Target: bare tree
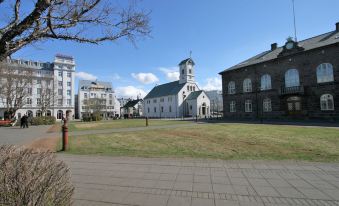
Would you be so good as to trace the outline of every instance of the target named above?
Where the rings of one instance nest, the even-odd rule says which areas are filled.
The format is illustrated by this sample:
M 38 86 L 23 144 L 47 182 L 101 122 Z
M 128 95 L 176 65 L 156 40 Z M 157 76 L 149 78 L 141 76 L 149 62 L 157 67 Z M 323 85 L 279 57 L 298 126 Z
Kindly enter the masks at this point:
M 98 117 L 106 108 L 106 99 L 100 98 L 91 98 L 83 100 L 83 104 L 85 108 L 85 110 L 87 114 L 87 116 L 92 116 Z
M 138 37 L 143 37 L 149 35 L 150 31 L 149 20 L 149 15 L 143 11 L 137 11 L 135 2 L 130 3 L 128 7 L 119 7 L 117 2 L 112 0 L 36 0 L 31 11 L 26 16 L 22 11 L 21 0 L 12 0 L 13 8 L 7 15 L 10 16 L 5 25 L 0 25 L 0 55 L 0 62 L 4 59 L 25 46 L 42 40 L 51 39 L 69 40 L 84 43 L 91 43 L 95 44 L 105 41 L 115 41 L 120 38 L 125 37 L 133 42 Z M 0 0 L 0 6 L 4 5 L 6 1 Z M 25 7 L 28 8 L 29 1 L 25 1 Z
M 33 70 L 28 68 L 23 68 L 15 65 L 11 65 L 6 62 L 0 62 L 0 102 L 5 108 L 7 114 L 9 118 L 13 118 L 17 110 L 21 108 L 27 104 L 27 97 L 31 96 L 29 89 L 33 87 Z
M 57 94 L 53 88 L 53 77 L 50 77 L 47 76 L 40 78 L 36 81 L 39 81 L 39 85 L 41 86 L 38 86 L 39 92 L 37 95 L 38 102 L 37 106 L 40 108 L 42 115 L 42 116 L 46 116 L 46 114 L 47 110 L 55 106 L 55 104 L 57 100 Z

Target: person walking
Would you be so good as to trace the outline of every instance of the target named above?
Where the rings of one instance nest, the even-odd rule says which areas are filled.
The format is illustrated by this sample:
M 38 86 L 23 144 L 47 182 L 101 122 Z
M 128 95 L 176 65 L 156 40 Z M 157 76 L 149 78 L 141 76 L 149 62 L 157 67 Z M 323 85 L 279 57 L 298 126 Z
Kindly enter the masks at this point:
M 23 115 L 20 119 L 20 128 L 23 128 L 24 124 L 24 117 Z

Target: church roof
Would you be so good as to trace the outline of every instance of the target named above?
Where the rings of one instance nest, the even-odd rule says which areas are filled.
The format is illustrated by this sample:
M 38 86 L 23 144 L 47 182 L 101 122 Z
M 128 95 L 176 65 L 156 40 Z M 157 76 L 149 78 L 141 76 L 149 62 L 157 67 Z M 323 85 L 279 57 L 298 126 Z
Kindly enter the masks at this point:
M 126 108 L 133 107 L 139 103 L 139 102 L 143 100 L 140 99 L 136 99 L 138 100 L 131 100 L 126 103 L 123 107 Z
M 195 65 L 194 61 L 190 58 L 188 58 L 184 60 L 179 63 L 179 66 L 187 63 L 187 62 L 193 64 L 191 65 Z
M 199 91 L 195 91 L 190 93 L 186 100 L 190 100 L 197 99 L 199 96 L 203 91 L 201 90 Z
M 334 44 L 338 44 L 339 42 L 339 31 L 333 31 L 324 34 L 307 39 L 298 42 L 298 46 L 303 48 L 304 50 L 302 51 L 307 51 L 323 47 Z M 231 67 L 219 73 L 220 74 L 233 70 L 238 69 L 249 66 L 273 60 L 279 58 L 279 54 L 283 51 L 283 47 L 279 47 L 275 49 L 263 52 L 234 66 Z
M 156 86 L 148 93 L 144 99 L 154 98 L 159 97 L 171 95 L 177 95 L 180 90 L 186 85 L 184 84 L 179 84 L 179 81 L 176 81 L 172 82 Z

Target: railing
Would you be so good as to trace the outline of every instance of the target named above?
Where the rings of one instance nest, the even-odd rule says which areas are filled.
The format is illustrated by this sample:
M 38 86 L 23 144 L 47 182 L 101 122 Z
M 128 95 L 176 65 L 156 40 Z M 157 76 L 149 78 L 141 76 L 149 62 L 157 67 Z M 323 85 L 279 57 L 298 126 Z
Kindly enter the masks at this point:
M 282 86 L 280 90 L 280 95 L 293 94 L 304 94 L 304 87 L 302 86 L 298 86 L 288 87 Z

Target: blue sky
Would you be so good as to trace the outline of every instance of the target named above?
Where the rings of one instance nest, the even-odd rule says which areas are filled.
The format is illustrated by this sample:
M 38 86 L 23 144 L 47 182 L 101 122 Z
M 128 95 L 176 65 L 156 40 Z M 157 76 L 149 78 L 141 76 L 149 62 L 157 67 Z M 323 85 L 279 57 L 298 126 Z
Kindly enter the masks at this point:
M 139 3 L 140 7 L 152 11 L 151 16 L 152 37 L 137 41 L 137 48 L 124 39 L 114 43 L 105 42 L 99 45 L 82 44 L 60 41 L 48 41 L 24 48 L 15 54 L 13 58 L 20 58 L 44 61 L 52 61 L 56 53 L 60 53 L 74 56 L 77 64 L 76 69 L 80 78 L 97 78 L 104 81 L 111 81 L 119 96 L 135 96 L 139 93 L 144 95 L 156 85 L 168 82 L 176 76 L 176 67 L 179 62 L 189 56 L 189 51 L 192 50 L 192 57 L 196 64 L 196 79 L 201 88 L 208 89 L 221 88 L 221 82 L 218 73 L 223 70 L 263 51 L 270 49 L 270 44 L 276 42 L 281 46 L 288 36 L 293 36 L 293 21 L 291 0 L 173 0 L 144 0 Z M 336 22 L 339 22 L 339 0 L 295 0 L 298 38 L 300 40 L 334 30 Z

